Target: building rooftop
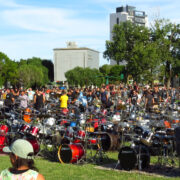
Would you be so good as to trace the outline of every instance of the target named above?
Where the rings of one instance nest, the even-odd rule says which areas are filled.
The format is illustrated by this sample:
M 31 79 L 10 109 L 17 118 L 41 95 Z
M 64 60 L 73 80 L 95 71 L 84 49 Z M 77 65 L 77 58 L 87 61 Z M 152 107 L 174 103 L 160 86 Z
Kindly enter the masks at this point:
M 80 48 L 76 47 L 78 48 L 57 48 L 53 49 L 54 51 L 59 50 L 68 50 L 66 51 L 71 50 L 86 50 L 93 51 L 98 53 L 100 52 L 86 47 L 78 47 Z

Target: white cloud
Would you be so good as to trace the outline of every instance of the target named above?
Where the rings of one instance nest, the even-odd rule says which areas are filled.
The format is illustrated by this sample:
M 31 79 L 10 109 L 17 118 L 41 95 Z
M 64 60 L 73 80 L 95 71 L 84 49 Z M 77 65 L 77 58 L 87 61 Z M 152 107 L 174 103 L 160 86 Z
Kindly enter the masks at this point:
M 106 25 L 107 21 L 87 19 L 79 18 L 77 13 L 72 11 L 62 9 L 44 8 L 20 8 L 22 9 L 11 10 L 7 10 L 2 13 L 2 17 L 4 21 L 10 25 L 24 29 L 28 30 L 44 32 L 59 33 L 63 33 L 66 35 L 70 34 L 76 36 L 80 35 L 83 36 L 96 35 L 100 35 L 103 33 L 108 33 L 106 30 Z
M 67 41 L 76 41 L 79 47 L 88 47 L 100 51 L 100 64 L 108 63 L 102 57 L 102 53 L 105 48 L 105 40 L 109 39 L 109 14 L 115 11 L 118 6 L 126 5 L 128 1 L 124 0 L 123 1 L 115 0 L 88 0 L 94 3 L 98 3 L 98 9 L 91 7 L 88 10 L 89 14 L 94 11 L 98 12 L 100 4 L 102 13 L 100 17 L 96 14 L 97 19 L 93 17 L 87 18 L 86 15 L 86 9 L 80 9 L 74 10 L 45 7 L 26 6 L 19 4 L 17 4 L 15 0 L 0 0 L 0 6 L 7 7 L 6 10 L 1 9 L 0 14 L 0 22 L 11 30 L 13 30 L 9 33 L 13 35 L 0 36 L 0 49 L 8 55 L 12 59 L 29 58 L 33 56 L 49 59 L 53 59 L 53 49 L 56 48 L 65 47 Z M 169 17 L 174 22 L 180 22 L 179 15 L 179 0 L 169 1 L 171 0 L 135 0 L 129 0 L 127 5 L 132 5 L 136 6 L 137 10 L 147 11 L 148 17 L 152 17 L 159 13 L 161 17 Z M 14 27 L 22 32 L 22 34 L 18 34 L 13 33 Z

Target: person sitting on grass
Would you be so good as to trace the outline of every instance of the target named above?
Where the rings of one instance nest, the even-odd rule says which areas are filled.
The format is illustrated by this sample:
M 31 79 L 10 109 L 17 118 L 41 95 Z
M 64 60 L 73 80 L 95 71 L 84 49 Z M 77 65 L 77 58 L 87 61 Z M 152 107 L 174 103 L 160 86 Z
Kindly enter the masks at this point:
M 19 139 L 15 141 L 9 147 L 7 146 L 3 148 L 3 152 L 8 153 L 9 153 L 9 155 L 12 166 L 11 168 L 3 170 L 0 175 L 0 180 L 45 180 L 45 179 L 42 175 L 37 172 L 38 171 L 36 167 L 34 165 L 34 160 L 33 162 L 32 156 L 34 153 L 32 145 L 26 140 L 20 139 Z

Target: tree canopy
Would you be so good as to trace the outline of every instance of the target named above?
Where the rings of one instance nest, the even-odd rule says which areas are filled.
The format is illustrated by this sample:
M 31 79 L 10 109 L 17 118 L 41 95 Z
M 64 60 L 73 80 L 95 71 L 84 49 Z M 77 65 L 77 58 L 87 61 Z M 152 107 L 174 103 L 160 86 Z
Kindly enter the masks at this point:
M 76 86 L 80 85 L 81 87 L 86 86 L 94 85 L 99 86 L 104 82 L 104 79 L 98 69 L 94 69 L 78 67 L 73 68 L 75 69 L 70 70 L 65 73 L 65 76 L 67 80 L 69 85 Z
M 165 66 L 164 71 L 166 77 L 170 79 L 172 73 L 170 70 L 171 66 L 175 73 L 178 71 L 179 64 L 179 43 L 180 31 L 179 29 L 180 25 L 173 24 L 163 19 L 164 20 L 156 20 L 153 26 L 149 28 L 142 26 L 137 25 L 129 21 L 125 22 L 121 22 L 119 25 L 115 25 L 112 34 L 112 41 L 106 41 L 106 49 L 103 56 L 109 60 L 111 59 L 115 60 L 118 64 L 124 61 L 126 62 L 126 67 L 127 73 L 133 76 L 134 80 L 141 82 L 142 81 L 148 81 L 152 82 L 154 79 L 158 78 L 161 70 L 162 70 L 161 66 Z
M 42 60 L 39 58 L 34 57 L 26 60 L 24 59 L 22 59 L 18 62 L 12 61 L 8 56 L 1 52 L 0 53 L 0 86 L 5 85 L 6 87 L 7 83 L 9 83 L 13 86 L 19 87 L 17 86 L 22 86 L 26 88 L 31 87 L 39 87 L 44 85 L 49 82 L 48 74 L 48 70 L 44 65 L 43 67 Z

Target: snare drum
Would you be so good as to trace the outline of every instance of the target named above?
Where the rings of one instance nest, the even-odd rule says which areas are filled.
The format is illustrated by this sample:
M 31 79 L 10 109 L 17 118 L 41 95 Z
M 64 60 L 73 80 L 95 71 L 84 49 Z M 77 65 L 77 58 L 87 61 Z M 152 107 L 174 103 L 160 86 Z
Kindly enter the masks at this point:
M 29 133 L 33 136 L 37 137 L 37 136 L 39 132 L 39 127 L 35 126 L 31 126 Z
M 30 127 L 30 125 L 26 124 L 22 124 L 24 125 L 21 125 L 19 132 L 22 133 L 27 133 L 29 131 Z
M 68 144 L 64 144 L 60 146 L 58 150 L 58 157 L 60 162 L 63 163 L 75 163 L 79 160 L 81 159 L 85 152 L 83 146 L 80 144 L 72 144 L 66 145 Z

